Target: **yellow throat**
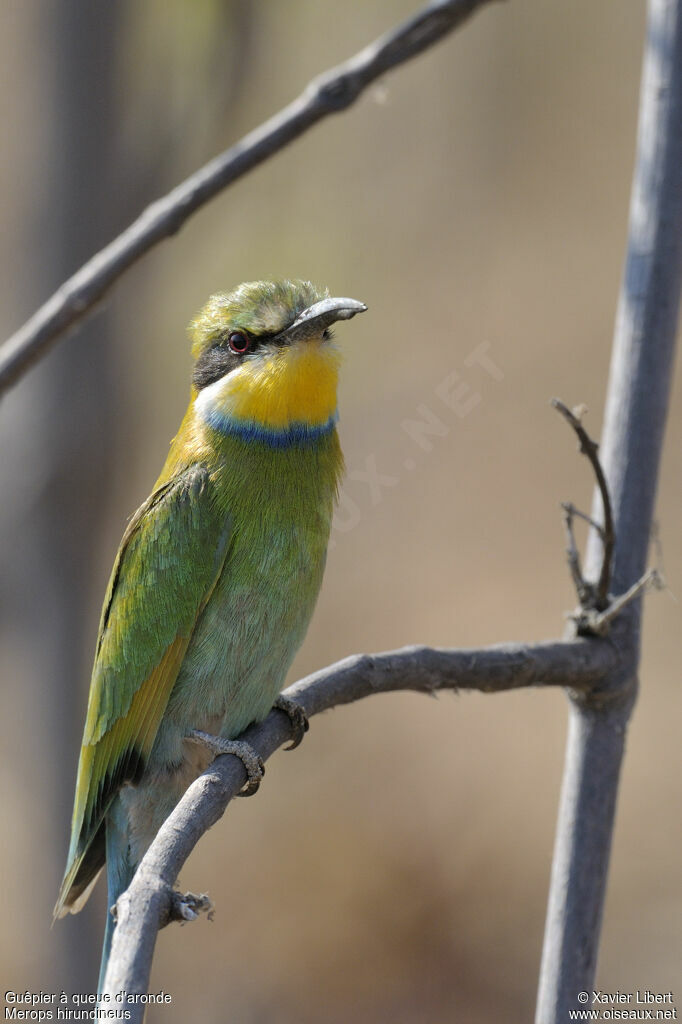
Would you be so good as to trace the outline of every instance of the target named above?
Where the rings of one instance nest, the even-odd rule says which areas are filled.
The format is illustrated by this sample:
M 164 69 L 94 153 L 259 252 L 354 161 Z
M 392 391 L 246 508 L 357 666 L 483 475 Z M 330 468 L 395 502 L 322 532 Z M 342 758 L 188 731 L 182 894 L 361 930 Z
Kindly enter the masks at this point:
M 214 429 L 224 433 L 277 435 L 294 433 L 319 434 L 321 429 L 331 429 L 336 417 L 340 354 L 330 341 L 311 339 L 295 343 L 291 346 L 275 347 L 265 358 L 247 359 L 236 369 L 200 392 L 195 401 L 195 409 L 199 416 Z

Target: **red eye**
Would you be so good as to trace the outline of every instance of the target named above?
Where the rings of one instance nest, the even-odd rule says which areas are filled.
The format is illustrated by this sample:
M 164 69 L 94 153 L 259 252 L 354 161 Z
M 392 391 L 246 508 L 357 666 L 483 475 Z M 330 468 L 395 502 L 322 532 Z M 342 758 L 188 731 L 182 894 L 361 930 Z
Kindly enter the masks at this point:
M 251 342 L 250 338 L 244 333 L 240 331 L 233 331 L 228 338 L 228 343 L 231 350 L 237 354 L 243 354 L 249 349 Z

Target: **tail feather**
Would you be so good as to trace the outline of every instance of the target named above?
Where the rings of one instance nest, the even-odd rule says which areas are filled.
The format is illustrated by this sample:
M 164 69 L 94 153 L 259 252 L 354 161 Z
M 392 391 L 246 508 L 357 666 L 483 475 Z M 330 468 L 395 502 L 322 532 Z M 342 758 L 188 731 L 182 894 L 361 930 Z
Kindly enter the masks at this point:
M 77 913 L 85 903 L 105 862 L 105 827 L 103 821 L 89 844 L 81 852 L 71 856 L 60 889 L 58 899 L 53 912 L 53 921 L 64 916 L 68 913 Z
M 110 954 L 115 923 L 111 910 L 121 894 L 129 887 L 136 869 L 131 862 L 127 833 L 116 824 L 115 814 L 109 813 L 106 819 L 106 862 L 108 891 L 107 896 L 107 914 L 98 987 L 98 992 L 102 991 Z

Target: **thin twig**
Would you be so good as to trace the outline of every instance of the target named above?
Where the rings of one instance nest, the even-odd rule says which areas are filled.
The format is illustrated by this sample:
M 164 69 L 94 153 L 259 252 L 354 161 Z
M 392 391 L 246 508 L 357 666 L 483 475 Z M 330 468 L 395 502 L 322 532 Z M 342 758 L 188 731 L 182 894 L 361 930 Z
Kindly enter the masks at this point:
M 599 610 L 603 610 L 607 607 L 615 543 L 615 532 L 610 498 L 607 484 L 598 453 L 600 447 L 589 435 L 583 426 L 580 418 L 559 399 L 555 398 L 551 400 L 551 405 L 561 413 L 574 430 L 579 440 L 581 453 L 585 454 L 592 466 L 602 501 L 604 520 L 603 528 L 599 530 L 603 545 L 603 556 L 598 581 L 594 590 L 594 606 Z M 590 587 L 580 576 L 584 588 Z M 581 604 L 585 603 L 581 597 Z
M 574 623 L 576 634 L 583 637 L 596 636 L 606 636 L 612 624 L 628 605 L 648 589 L 664 590 L 666 585 L 663 576 L 656 568 L 651 568 L 634 584 L 625 592 L 613 600 L 604 611 L 600 612 L 593 607 L 587 606 L 581 606 L 575 611 L 568 613 L 566 617 Z
M 562 502 L 562 508 L 570 513 L 572 517 L 580 518 L 590 525 L 599 535 L 603 540 L 604 534 L 604 529 L 602 525 L 590 515 L 584 512 L 569 502 Z
M 602 636 L 606 634 L 610 625 L 620 614 L 627 605 L 648 589 L 663 589 L 663 581 L 657 569 L 652 568 L 638 581 L 624 593 L 613 600 L 606 610 L 600 613 L 593 612 L 592 616 L 587 620 L 590 632 Z
M 120 276 L 157 243 L 177 233 L 191 215 L 229 185 L 282 149 L 319 121 L 352 105 L 366 88 L 380 76 L 432 46 L 462 24 L 476 8 L 491 0 L 436 0 L 343 63 L 312 80 L 297 99 L 147 208 L 128 228 L 75 273 L 53 295 L 0 349 L 0 396 L 69 329 L 93 309 Z
M 577 511 L 571 503 L 561 503 L 566 537 L 566 550 L 567 560 L 578 598 L 581 607 L 589 600 L 589 590 L 585 582 L 582 572 L 580 558 L 575 539 L 573 527 L 573 519 Z
M 376 655 L 355 655 L 305 678 L 284 692 L 310 716 L 375 694 L 400 690 L 433 694 L 440 690 L 472 689 L 489 694 L 521 687 L 555 686 L 590 691 L 619 666 L 619 654 L 614 645 L 601 639 L 577 640 L 530 645 L 499 645 L 478 650 L 454 650 L 411 647 Z M 231 799 L 242 789 L 246 776 L 242 762 L 230 755 L 222 755 L 190 786 L 157 835 L 143 859 L 130 886 L 117 902 L 117 921 L 104 989 L 112 1001 L 118 992 L 146 993 L 157 932 L 176 915 L 173 889 L 182 866 L 201 836 L 221 817 Z M 249 728 L 242 736 L 263 760 L 292 738 L 292 720 L 281 711 L 273 711 L 261 724 Z M 141 1006 L 130 1006 L 133 1022 L 141 1020 Z
M 605 636 L 611 625 L 627 605 L 647 589 L 664 589 L 664 581 L 660 572 L 655 568 L 648 570 L 646 574 L 623 594 L 612 600 L 603 611 L 597 611 L 593 604 L 593 595 L 591 585 L 586 582 L 582 573 L 579 553 L 577 549 L 573 527 L 573 517 L 580 517 L 590 524 L 604 541 L 604 528 L 590 516 L 582 512 L 570 503 L 563 501 L 562 506 L 567 543 L 566 554 L 580 604 L 579 610 L 568 614 L 568 618 L 574 622 L 577 633 L 582 636 L 598 635 Z

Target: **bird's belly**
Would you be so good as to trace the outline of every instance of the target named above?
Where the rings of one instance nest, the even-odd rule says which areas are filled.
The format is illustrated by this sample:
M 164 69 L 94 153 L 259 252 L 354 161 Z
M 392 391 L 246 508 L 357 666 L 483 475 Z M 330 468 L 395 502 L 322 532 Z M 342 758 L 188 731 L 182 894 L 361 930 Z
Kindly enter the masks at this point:
M 319 590 L 324 566 L 326 535 L 299 527 L 284 532 L 273 530 L 256 558 L 250 545 L 233 551 L 211 597 L 198 622 L 164 716 L 151 759 L 172 765 L 188 758 L 184 738 L 192 728 L 233 739 L 248 725 L 265 717 L 281 689 L 289 667 L 305 633 Z
M 214 756 L 203 746 L 186 738 L 194 729 L 234 739 L 252 722 L 264 719 L 283 685 L 288 668 L 304 636 L 318 594 L 324 567 L 326 536 L 315 532 L 314 537 L 288 536 L 288 543 L 271 543 L 266 556 L 255 561 L 251 556 L 240 559 L 238 551 L 229 560 L 229 572 L 223 573 L 195 629 L 142 779 L 135 787 L 124 787 L 119 794 L 129 820 L 132 854 L 138 861 L 158 830 L 188 786 L 209 764 Z

